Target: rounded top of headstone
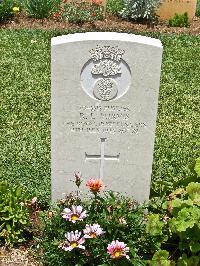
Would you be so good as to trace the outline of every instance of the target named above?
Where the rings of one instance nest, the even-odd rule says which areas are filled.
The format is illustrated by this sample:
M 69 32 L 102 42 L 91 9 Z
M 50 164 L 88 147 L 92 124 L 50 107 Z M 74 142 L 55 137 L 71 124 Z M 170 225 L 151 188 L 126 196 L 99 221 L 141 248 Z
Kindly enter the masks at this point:
M 56 37 L 51 38 L 51 46 L 58 45 L 65 43 L 75 42 L 88 41 L 99 40 L 99 41 L 103 40 L 110 41 L 114 41 L 131 42 L 144 44 L 148 45 L 162 48 L 162 44 L 160 40 L 158 39 L 153 38 L 139 35 L 125 33 L 109 32 L 88 32 L 84 33 L 79 33 L 64 35 Z

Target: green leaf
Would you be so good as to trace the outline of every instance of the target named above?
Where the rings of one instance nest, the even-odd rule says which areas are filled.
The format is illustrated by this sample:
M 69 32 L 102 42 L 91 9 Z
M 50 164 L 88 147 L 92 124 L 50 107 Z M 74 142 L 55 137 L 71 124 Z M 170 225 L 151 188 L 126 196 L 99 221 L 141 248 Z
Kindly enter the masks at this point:
M 172 207 L 175 208 L 180 208 L 182 204 L 183 201 L 181 199 L 177 198 L 173 200 L 172 203 Z
M 199 256 L 195 256 L 187 257 L 187 255 L 185 254 L 183 254 L 182 257 L 179 258 L 177 264 L 177 266 L 199 266 L 200 260 Z
M 189 246 L 192 253 L 196 253 L 200 251 L 200 243 L 196 242 L 190 242 Z
M 167 210 L 168 206 L 168 201 L 166 201 L 162 204 L 162 208 L 165 210 Z
M 11 228 L 10 224 L 6 224 L 6 229 L 9 231 L 7 232 L 11 232 Z
M 186 188 L 186 190 L 189 196 L 192 200 L 196 199 L 200 199 L 200 183 L 195 182 L 197 183 L 195 183 L 193 182 L 189 184 L 188 185 Z
M 151 266 L 168 266 L 173 265 L 171 261 L 169 259 L 168 261 L 169 253 L 169 252 L 165 250 L 160 250 L 156 252 L 153 257 L 151 262 L 150 263 Z
M 22 192 L 20 187 L 17 187 L 16 192 L 16 198 L 17 198 L 21 196 L 21 192 Z
M 160 221 L 160 217 L 159 214 L 152 214 L 148 216 L 148 220 L 146 225 L 146 229 L 147 233 L 148 233 L 153 236 L 160 235 L 162 235 L 162 230 L 164 226 L 164 222 Z
M 186 207 L 182 209 L 178 212 L 177 217 L 173 217 L 169 222 L 170 229 L 173 231 L 182 232 L 186 231 L 188 228 L 192 228 L 196 223 L 198 225 L 200 221 L 200 210 L 197 206 L 193 206 L 188 208 Z

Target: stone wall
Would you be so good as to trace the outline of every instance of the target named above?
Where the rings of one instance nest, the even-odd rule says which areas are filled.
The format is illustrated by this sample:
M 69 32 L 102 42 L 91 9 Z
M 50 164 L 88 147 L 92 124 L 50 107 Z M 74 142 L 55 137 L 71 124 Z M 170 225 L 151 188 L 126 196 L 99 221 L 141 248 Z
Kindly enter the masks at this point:
M 188 14 L 189 20 L 192 20 L 195 15 L 196 9 L 197 0 L 162 0 L 162 3 L 157 12 L 157 14 L 160 18 L 162 20 L 169 20 L 169 19 L 174 17 L 175 13 L 180 14 L 184 14 L 186 11 Z

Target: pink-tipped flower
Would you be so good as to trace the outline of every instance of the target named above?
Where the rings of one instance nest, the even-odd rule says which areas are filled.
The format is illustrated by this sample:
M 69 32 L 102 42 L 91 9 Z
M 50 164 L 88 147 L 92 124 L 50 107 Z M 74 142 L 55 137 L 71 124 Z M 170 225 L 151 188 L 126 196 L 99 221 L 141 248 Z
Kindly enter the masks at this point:
M 107 253 L 112 257 L 110 258 L 117 259 L 124 257 L 128 259 L 129 259 L 129 256 L 125 253 L 129 252 L 129 247 L 127 247 L 127 245 L 123 242 L 119 242 L 117 239 L 116 241 L 112 241 L 107 247 Z
M 99 179 L 91 179 L 87 181 L 86 185 L 90 190 L 91 191 L 94 193 L 100 192 L 100 190 L 104 187 L 103 182 Z
M 72 206 L 71 209 L 67 208 L 65 208 L 61 214 L 62 217 L 67 220 L 72 221 L 70 222 L 75 223 L 77 221 L 82 221 L 87 215 L 86 216 L 86 211 L 83 211 L 83 210 L 82 206 Z
M 82 236 L 81 238 L 81 232 L 77 232 L 79 231 L 77 229 L 75 232 L 71 231 L 72 232 L 67 232 L 65 235 L 66 239 L 62 245 L 61 243 L 61 248 L 66 251 L 70 251 L 74 249 L 75 248 L 77 248 L 85 250 L 85 246 L 81 245 L 84 244 L 85 240 Z
M 99 224 L 95 224 L 91 225 L 86 224 L 86 226 L 84 230 L 83 229 L 84 234 L 84 238 L 96 238 L 96 237 L 101 235 L 105 233 L 102 228 L 101 228 Z

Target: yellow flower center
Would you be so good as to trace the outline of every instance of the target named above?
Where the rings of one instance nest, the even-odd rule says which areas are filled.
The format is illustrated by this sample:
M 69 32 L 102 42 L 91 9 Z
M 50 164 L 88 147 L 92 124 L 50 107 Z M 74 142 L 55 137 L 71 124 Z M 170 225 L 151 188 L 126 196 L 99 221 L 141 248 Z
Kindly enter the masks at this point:
M 114 251 L 114 256 L 115 258 L 119 258 L 121 256 L 121 252 L 120 251 L 116 251 L 115 253 Z
M 77 242 L 72 242 L 71 245 L 74 249 L 75 248 L 78 246 Z
M 72 215 L 71 218 L 71 220 L 75 221 L 78 220 L 79 217 L 76 215 Z

